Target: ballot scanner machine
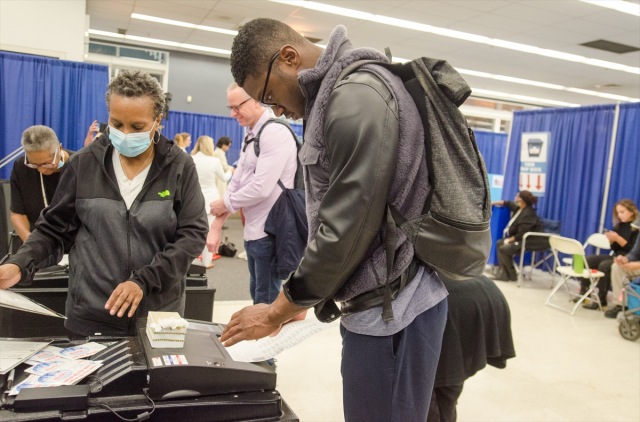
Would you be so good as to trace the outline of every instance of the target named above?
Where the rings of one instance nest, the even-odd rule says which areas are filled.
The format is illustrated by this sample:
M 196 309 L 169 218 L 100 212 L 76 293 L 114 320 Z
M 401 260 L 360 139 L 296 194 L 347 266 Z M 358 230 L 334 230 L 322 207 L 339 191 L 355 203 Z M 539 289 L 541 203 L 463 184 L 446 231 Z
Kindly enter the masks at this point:
M 152 348 L 145 332 L 147 319 L 142 318 L 137 321 L 139 330 L 135 337 L 92 337 L 78 341 L 71 341 L 66 338 L 50 338 L 56 347 L 68 347 L 89 341 L 110 344 L 107 348 L 92 356 L 90 360 L 103 362 L 99 370 L 81 381 L 78 385 L 42 388 L 24 388 L 15 397 L 3 394 L 0 421 L 120 421 L 119 416 L 127 419 L 176 422 L 181 421 L 298 421 L 297 417 L 276 390 L 276 373 L 266 362 L 256 363 L 235 362 L 218 340 L 225 326 L 219 324 L 190 320 L 183 348 Z M 15 385 L 27 378 L 26 363 L 16 368 Z M 6 375 L 0 377 L 0 385 L 6 382 Z

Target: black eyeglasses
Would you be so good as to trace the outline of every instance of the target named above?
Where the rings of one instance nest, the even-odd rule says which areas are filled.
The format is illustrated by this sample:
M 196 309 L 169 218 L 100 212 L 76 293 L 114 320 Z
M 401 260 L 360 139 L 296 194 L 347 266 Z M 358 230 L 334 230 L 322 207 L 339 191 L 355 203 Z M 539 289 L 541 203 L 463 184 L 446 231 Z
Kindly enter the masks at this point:
M 240 108 L 252 98 L 249 98 L 247 99 L 236 106 L 227 105 L 226 107 L 231 111 L 232 110 L 238 113 Z
M 280 52 L 279 50 L 272 58 L 269 64 L 268 71 L 266 77 L 260 104 L 265 107 L 272 107 L 277 105 L 278 104 L 267 102 L 265 100 L 265 96 L 268 83 L 273 64 L 275 60 L 278 56 L 279 56 Z M 271 102 L 271 96 L 269 96 L 267 100 Z

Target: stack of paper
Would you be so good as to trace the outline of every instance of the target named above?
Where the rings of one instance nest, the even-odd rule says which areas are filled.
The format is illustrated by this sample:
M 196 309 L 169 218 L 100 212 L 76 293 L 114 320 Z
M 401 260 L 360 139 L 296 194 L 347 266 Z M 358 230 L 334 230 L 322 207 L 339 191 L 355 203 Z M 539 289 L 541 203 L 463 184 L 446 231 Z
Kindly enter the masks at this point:
M 95 371 L 102 365 L 102 361 L 93 361 L 80 359 L 93 355 L 107 347 L 97 343 L 88 343 L 64 349 L 52 346 L 47 347 L 32 356 L 26 363 L 32 366 L 24 371 L 31 374 L 27 379 L 12 388 L 9 395 L 17 395 L 22 388 L 41 388 L 65 385 L 74 385 Z
M 20 364 L 30 358 L 39 351 L 45 348 L 50 342 L 32 342 L 24 341 L 0 340 L 0 374 L 5 374 Z

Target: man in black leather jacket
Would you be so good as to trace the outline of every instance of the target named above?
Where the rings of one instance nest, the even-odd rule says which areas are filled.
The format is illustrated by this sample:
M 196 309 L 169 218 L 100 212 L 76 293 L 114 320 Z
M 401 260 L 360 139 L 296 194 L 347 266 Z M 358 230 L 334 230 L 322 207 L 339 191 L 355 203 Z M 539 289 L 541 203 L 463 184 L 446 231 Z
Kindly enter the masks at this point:
M 324 51 L 282 23 L 268 19 L 257 19 L 245 24 L 233 43 L 231 62 L 234 79 L 252 98 L 272 108 L 277 115 L 305 119 L 304 145 L 299 156 L 304 167 L 307 215 L 309 222 L 309 244 L 298 269 L 290 275 L 273 305 L 256 305 L 235 313 L 220 340 L 228 346 L 244 340 L 265 337 L 305 309 L 313 307 L 319 320 L 326 322 L 342 317 L 343 355 L 342 366 L 345 420 L 350 421 L 422 421 L 426 419 L 447 313 L 446 289 L 435 273 L 421 266 L 402 292 L 393 300 L 393 320 L 382 322 L 380 305 L 351 313 L 341 312 L 335 302 L 348 303 L 354 298 L 383 287 L 387 280 L 384 218 L 388 203 L 398 208 L 410 219 L 420 214 L 430 189 L 424 147 L 424 132 L 417 108 L 398 77 L 376 65 L 368 65 L 347 76 L 339 78 L 341 71 L 353 62 L 364 59 L 386 62 L 387 58 L 375 49 L 354 48 L 346 37 L 346 29 L 340 25 L 334 30 Z M 411 264 L 414 252 L 406 236 L 399 232 L 391 281 L 401 276 Z

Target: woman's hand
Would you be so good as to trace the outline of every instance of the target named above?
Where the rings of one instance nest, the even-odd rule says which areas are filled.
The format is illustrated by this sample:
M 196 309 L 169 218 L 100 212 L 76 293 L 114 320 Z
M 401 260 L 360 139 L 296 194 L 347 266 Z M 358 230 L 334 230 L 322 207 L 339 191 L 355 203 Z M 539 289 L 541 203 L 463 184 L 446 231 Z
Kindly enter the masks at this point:
M 502 199 L 501 201 L 496 201 L 491 203 L 493 204 L 490 205 L 495 206 L 502 206 L 504 205 L 504 201 Z
M 13 264 L 8 264 L 0 266 L 0 289 L 5 290 L 13 286 L 19 282 L 21 278 L 21 270 L 17 265 Z
M 212 226 L 208 233 L 206 241 L 207 249 L 210 252 L 214 254 L 218 254 L 219 249 L 221 242 L 221 230 L 216 227 Z
M 143 297 L 143 291 L 134 281 L 127 281 L 118 285 L 111 295 L 105 305 L 105 309 L 110 310 L 110 315 L 115 315 L 117 311 L 117 317 L 122 317 L 128 308 L 130 307 L 128 315 L 129 318 L 133 317 L 134 313 Z
M 611 243 L 616 242 L 622 237 L 617 233 L 614 231 L 609 231 L 605 233 L 604 233 L 607 238 Z

